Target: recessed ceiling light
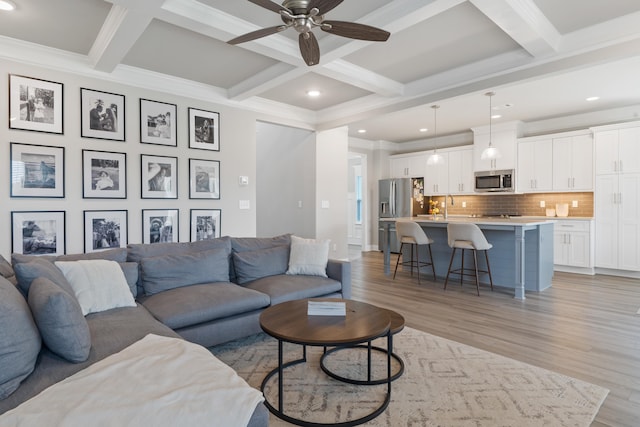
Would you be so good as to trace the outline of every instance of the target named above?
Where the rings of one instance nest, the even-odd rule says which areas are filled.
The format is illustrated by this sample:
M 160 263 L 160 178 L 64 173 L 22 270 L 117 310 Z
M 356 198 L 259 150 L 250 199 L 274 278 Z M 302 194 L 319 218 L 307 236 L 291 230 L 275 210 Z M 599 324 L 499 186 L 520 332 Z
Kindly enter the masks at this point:
M 492 115 L 491 118 L 493 119 L 497 119 L 502 118 L 502 115 L 498 114 L 494 114 L 496 115 Z
M 321 94 L 319 90 L 309 90 L 308 92 L 307 90 L 307 95 L 310 97 L 317 97 Z
M 428 132 L 428 129 L 426 128 L 422 128 L 418 130 L 423 133 Z
M 361 134 L 363 134 L 367 132 L 366 129 L 359 129 L 357 132 Z
M 9 11 L 15 10 L 16 6 L 12 1 L 6 0 L 0 0 L 0 10 Z
M 586 98 L 586 101 L 593 102 L 591 101 L 595 101 L 601 99 L 597 96 L 594 96 Z

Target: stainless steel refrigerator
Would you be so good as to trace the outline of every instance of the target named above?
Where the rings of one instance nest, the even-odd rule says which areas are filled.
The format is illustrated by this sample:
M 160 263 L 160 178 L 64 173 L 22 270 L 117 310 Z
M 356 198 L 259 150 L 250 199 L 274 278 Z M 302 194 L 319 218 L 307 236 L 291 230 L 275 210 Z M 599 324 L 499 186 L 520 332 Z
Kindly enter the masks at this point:
M 423 192 L 423 178 L 395 178 L 379 180 L 379 218 L 390 218 L 411 217 L 422 212 L 425 201 L 421 200 Z M 390 246 L 391 252 L 399 252 L 399 245 L 395 233 L 395 225 L 391 224 Z M 383 227 L 379 224 L 379 242 L 381 245 L 384 240 L 383 235 Z M 414 194 L 420 196 L 414 198 Z

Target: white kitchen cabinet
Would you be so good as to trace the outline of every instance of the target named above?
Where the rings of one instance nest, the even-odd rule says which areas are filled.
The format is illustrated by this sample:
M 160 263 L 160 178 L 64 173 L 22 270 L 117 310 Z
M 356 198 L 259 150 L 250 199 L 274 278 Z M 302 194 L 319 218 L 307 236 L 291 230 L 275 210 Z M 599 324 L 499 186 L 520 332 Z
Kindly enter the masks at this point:
M 640 127 L 631 127 L 633 128 L 616 129 L 596 132 L 595 142 L 596 164 L 596 175 L 624 173 L 640 173 Z
M 538 192 L 551 191 L 553 188 L 552 170 L 553 158 L 553 138 L 544 138 L 546 139 L 535 140 L 518 143 L 518 166 L 516 171 L 517 183 L 517 190 L 520 192 Z
M 438 152 L 443 158 L 443 162 L 436 165 L 426 165 L 425 174 L 425 184 L 424 182 L 425 195 L 444 195 L 449 193 L 449 180 L 448 176 L 449 166 L 449 153 L 440 151 Z
M 469 148 L 467 149 L 448 151 L 448 188 L 449 194 L 473 194 L 474 192 L 473 154 L 473 148 Z
M 595 235 L 596 255 L 596 267 L 601 268 L 635 271 L 640 271 L 640 173 L 618 173 L 614 174 L 605 174 L 596 176 L 595 205 L 596 231 Z
M 637 123 L 614 126 L 595 128 L 595 160 L 596 184 L 594 201 L 595 205 L 596 231 L 595 235 L 596 253 L 596 267 L 606 269 L 640 271 L 640 127 Z
M 553 178 L 553 191 L 593 191 L 593 140 L 590 134 L 581 135 L 553 138 L 553 166 L 552 170 Z
M 516 142 L 517 136 L 515 132 L 511 130 L 505 130 L 503 131 L 493 131 L 491 140 L 492 146 L 498 149 L 500 153 L 500 158 L 489 160 L 483 160 L 481 157 L 482 152 L 489 146 L 489 133 L 483 133 L 474 135 L 474 171 L 515 169 L 516 165 Z
M 554 226 L 554 265 L 584 268 L 593 268 L 594 259 L 591 242 L 593 221 L 577 220 L 558 220 Z
M 422 154 L 416 154 L 393 156 L 390 157 L 390 170 L 391 178 L 407 178 L 424 177 L 427 157 L 426 154 L 420 153 Z

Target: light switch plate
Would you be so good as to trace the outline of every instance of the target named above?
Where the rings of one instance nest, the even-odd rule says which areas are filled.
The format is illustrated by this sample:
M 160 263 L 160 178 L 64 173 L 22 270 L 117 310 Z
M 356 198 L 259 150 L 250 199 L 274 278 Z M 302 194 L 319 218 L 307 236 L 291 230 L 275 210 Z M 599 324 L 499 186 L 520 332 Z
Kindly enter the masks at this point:
M 573 208 L 577 208 L 578 206 L 578 202 L 579 201 L 576 200 L 572 201 L 572 206 Z
M 239 200 L 239 209 L 244 210 L 249 210 L 250 208 L 250 200 Z
M 245 186 L 249 185 L 249 177 L 247 176 L 239 176 L 239 185 L 241 186 Z
M 321 203 L 321 208 L 324 209 L 328 209 L 330 208 L 330 204 L 328 200 L 322 200 Z

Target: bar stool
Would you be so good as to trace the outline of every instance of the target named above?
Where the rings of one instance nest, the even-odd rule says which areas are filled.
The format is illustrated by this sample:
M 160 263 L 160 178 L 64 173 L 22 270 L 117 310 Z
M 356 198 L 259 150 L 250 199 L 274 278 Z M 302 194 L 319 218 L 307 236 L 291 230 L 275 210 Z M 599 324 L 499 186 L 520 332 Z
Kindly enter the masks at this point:
M 401 245 L 394 272 L 393 279 L 395 279 L 398 267 L 398 265 L 410 265 L 411 273 L 413 277 L 413 269 L 416 268 L 418 277 L 418 284 L 420 284 L 420 268 L 426 266 L 431 266 L 435 282 L 436 277 L 431 248 L 431 245 L 434 241 L 428 237 L 419 224 L 413 221 L 396 221 L 396 236 Z M 430 262 L 423 262 L 419 261 L 419 253 L 418 249 L 420 245 L 428 245 Z M 402 255 L 402 249 L 405 244 L 411 244 L 411 256 L 410 261 L 399 262 Z M 415 260 L 414 257 L 414 245 L 415 247 Z
M 477 292 L 479 297 L 479 273 L 488 274 L 491 288 L 493 291 L 493 285 L 491 273 L 487 251 L 492 248 L 492 244 L 487 241 L 483 233 L 476 224 L 468 223 L 449 223 L 447 226 L 448 240 L 448 244 L 453 250 L 447 275 L 445 279 L 444 287 L 445 291 L 450 274 L 459 274 L 461 286 L 462 285 L 464 276 L 471 276 L 475 277 Z M 464 269 L 464 253 L 466 249 L 473 251 L 474 259 L 474 269 Z M 477 251 L 484 251 L 487 266 L 487 270 L 478 270 L 477 255 Z M 452 266 L 457 248 L 462 250 L 461 268 L 452 270 Z

